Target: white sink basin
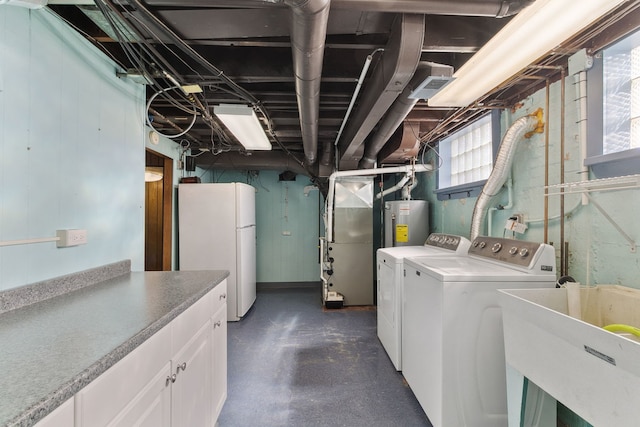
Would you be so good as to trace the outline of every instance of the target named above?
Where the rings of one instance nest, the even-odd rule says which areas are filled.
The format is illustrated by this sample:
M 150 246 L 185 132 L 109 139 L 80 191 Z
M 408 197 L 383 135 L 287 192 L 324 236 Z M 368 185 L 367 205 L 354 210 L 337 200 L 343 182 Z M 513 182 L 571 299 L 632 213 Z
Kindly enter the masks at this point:
M 595 427 L 623 426 L 636 427 L 640 424 L 640 341 L 634 336 L 605 331 L 602 326 L 613 324 L 622 324 L 640 327 L 640 290 L 613 285 L 602 285 L 576 290 L 580 295 L 578 315 L 582 320 L 569 316 L 568 289 L 501 290 L 500 298 L 503 314 L 506 362 L 511 367 L 526 377 Z M 508 390 L 510 395 L 518 390 Z

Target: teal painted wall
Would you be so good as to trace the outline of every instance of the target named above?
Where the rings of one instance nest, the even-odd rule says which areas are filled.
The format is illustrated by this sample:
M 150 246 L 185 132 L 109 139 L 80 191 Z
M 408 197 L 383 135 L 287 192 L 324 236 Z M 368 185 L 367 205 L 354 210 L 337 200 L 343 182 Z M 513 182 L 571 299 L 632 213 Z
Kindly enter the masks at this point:
M 3 5 L 0 9 L 0 241 L 54 237 L 57 229 L 79 228 L 88 230 L 88 244 L 59 250 L 54 242 L 0 247 L 0 290 L 11 288 L 125 259 L 131 259 L 133 269 L 144 270 L 144 87 L 116 77 L 115 65 L 45 9 L 33 10 Z
M 257 282 L 319 282 L 320 271 L 319 262 L 319 230 L 321 195 L 317 189 L 305 188 L 312 185 L 308 177 L 298 175 L 295 181 L 279 181 L 279 172 L 271 171 L 238 172 L 233 171 L 217 171 L 207 176 L 212 182 L 243 182 L 256 187 Z

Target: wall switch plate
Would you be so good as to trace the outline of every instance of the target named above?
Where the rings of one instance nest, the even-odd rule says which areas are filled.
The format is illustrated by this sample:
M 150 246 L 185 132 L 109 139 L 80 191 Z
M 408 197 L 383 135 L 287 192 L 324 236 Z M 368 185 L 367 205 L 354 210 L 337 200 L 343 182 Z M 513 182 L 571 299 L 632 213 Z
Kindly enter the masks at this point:
M 291 236 L 291 231 L 282 231 L 282 235 L 285 236 Z
M 83 229 L 66 229 L 62 230 L 57 230 L 56 235 L 59 239 L 57 242 L 57 247 L 59 248 L 75 246 L 85 244 L 87 243 L 87 230 Z

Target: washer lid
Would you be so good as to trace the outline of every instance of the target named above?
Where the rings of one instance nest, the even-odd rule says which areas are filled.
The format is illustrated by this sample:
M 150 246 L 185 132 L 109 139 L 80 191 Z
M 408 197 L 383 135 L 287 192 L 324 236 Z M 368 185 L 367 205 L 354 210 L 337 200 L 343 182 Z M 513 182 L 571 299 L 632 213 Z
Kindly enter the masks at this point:
M 405 265 L 410 266 L 421 272 L 442 282 L 459 281 L 471 282 L 504 281 L 555 281 L 555 274 L 553 271 L 527 270 L 520 270 L 493 262 L 476 259 L 468 257 L 415 257 L 405 259 Z

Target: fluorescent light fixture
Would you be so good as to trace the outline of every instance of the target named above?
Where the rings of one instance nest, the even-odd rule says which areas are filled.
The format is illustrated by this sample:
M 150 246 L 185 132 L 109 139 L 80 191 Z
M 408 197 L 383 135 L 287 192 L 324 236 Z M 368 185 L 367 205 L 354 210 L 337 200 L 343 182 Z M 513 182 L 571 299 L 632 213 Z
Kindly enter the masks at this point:
M 461 107 L 469 105 L 507 80 L 607 13 L 626 0 L 537 0 L 518 14 L 452 76 L 456 79 L 427 101 L 430 106 Z
M 221 104 L 214 107 L 214 113 L 245 148 L 247 150 L 271 150 L 271 145 L 254 111 L 250 106 L 234 104 Z

